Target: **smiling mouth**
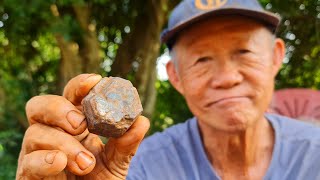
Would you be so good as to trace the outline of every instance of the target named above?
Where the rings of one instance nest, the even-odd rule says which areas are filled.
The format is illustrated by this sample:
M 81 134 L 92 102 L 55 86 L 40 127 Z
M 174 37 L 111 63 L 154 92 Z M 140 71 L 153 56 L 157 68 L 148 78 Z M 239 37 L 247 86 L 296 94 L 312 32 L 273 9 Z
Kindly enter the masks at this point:
M 208 103 L 206 107 L 211 107 L 209 106 L 225 103 L 230 103 L 245 100 L 243 99 L 248 99 L 248 97 L 244 96 L 233 96 L 235 97 L 230 97 L 222 98 L 210 103 Z

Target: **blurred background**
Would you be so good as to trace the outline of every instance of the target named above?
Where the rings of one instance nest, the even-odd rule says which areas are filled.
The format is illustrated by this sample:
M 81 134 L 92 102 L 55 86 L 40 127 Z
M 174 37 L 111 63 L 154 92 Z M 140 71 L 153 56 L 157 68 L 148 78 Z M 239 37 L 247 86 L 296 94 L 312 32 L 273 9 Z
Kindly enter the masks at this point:
M 24 132 L 28 126 L 24 108 L 26 102 L 33 96 L 41 94 L 61 94 L 64 86 L 69 79 L 81 73 L 98 73 L 104 76 L 119 76 L 129 79 L 138 89 L 144 109 L 144 115 L 150 118 L 152 124 L 149 134 L 162 130 L 172 125 L 183 121 L 192 116 L 187 107 L 184 100 L 173 88 L 167 80 L 165 69 L 165 63 L 169 60 L 168 51 L 165 46 L 159 43 L 159 34 L 165 26 L 169 15 L 172 9 L 181 0 L 34 0 L 30 1 L 22 0 L 0 0 L 0 163 L 0 179 L 14 179 L 18 156 Z M 268 10 L 279 13 L 282 17 L 282 25 L 277 34 L 286 41 L 287 51 L 283 66 L 276 80 L 276 89 L 302 87 L 316 89 L 320 89 L 320 0 L 260 0 L 261 4 Z

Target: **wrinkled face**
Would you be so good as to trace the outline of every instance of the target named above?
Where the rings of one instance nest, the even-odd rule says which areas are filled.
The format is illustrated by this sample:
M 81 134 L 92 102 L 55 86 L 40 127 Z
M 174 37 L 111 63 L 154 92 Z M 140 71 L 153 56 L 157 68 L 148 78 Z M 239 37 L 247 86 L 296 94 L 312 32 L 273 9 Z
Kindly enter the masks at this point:
M 167 66 L 170 81 L 175 87 L 185 98 L 190 109 L 198 119 L 200 123 L 215 129 L 226 131 L 242 131 L 262 118 L 268 106 L 271 99 L 274 86 L 274 78 L 281 64 L 284 53 L 284 48 L 283 41 L 279 39 L 275 39 L 271 33 L 261 24 L 246 18 L 232 17 L 220 17 L 211 22 L 210 20 L 198 23 L 197 25 L 183 32 L 175 45 L 173 50 L 175 66 L 171 61 Z

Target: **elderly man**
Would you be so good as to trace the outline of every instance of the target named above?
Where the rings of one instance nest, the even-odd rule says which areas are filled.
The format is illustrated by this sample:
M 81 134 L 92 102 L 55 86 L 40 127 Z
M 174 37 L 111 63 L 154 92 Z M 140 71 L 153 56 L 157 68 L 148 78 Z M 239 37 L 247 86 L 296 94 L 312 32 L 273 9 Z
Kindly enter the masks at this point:
M 17 179 L 37 179 L 50 177 L 54 179 L 75 178 L 79 175 L 84 179 L 124 179 L 127 175 L 127 179 L 172 179 L 209 180 L 222 179 L 270 179 L 275 180 L 320 179 L 320 130 L 312 126 L 287 118 L 275 115 L 265 114 L 271 99 L 274 86 L 274 79 L 281 65 L 285 52 L 284 41 L 275 37 L 274 33 L 279 23 L 279 17 L 263 10 L 256 0 L 184 0 L 175 8 L 170 18 L 169 27 L 162 33 L 162 41 L 168 45 L 173 59 L 167 65 L 167 71 L 171 83 L 185 98 L 190 109 L 195 117 L 182 124 L 174 126 L 143 141 L 131 163 L 128 171 L 130 161 L 148 128 L 148 120 L 141 116 L 125 135 L 117 139 L 110 139 L 105 146 L 98 137 L 87 132 L 84 117 L 79 106 L 82 99 L 101 78 L 97 75 L 81 75 L 71 80 L 66 86 L 63 97 L 50 95 L 34 97 L 27 104 L 26 109 L 28 118 L 31 125 L 25 136 L 19 160 Z

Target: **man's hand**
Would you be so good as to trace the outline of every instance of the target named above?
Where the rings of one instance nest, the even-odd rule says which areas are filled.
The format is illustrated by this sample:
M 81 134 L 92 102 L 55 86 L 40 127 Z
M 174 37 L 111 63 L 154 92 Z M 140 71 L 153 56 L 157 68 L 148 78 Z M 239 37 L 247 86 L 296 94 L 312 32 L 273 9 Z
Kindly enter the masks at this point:
M 149 128 L 149 120 L 141 115 L 126 133 L 119 138 L 110 138 L 105 146 L 97 136 L 88 132 L 85 117 L 82 112 L 81 101 L 88 93 L 93 86 L 100 81 L 101 75 L 82 74 L 69 81 L 64 90 L 63 96 L 47 95 L 34 97 L 28 101 L 26 108 L 26 112 L 30 125 L 25 134 L 19 159 L 16 179 L 76 179 L 78 175 L 85 179 L 125 179 L 129 166 L 131 160 L 144 136 Z

